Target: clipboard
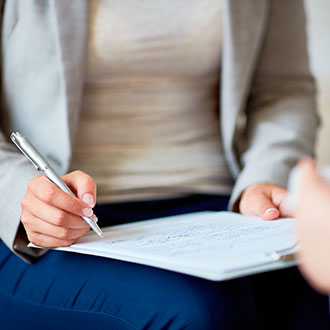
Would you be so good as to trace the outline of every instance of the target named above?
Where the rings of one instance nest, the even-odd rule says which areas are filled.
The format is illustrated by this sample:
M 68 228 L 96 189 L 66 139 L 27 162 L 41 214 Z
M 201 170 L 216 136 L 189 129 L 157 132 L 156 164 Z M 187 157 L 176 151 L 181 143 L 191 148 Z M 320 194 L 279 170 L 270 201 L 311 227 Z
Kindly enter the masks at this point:
M 226 275 L 224 276 L 223 280 L 227 280 L 256 274 L 271 271 L 293 267 L 298 265 L 299 261 L 296 254 L 300 247 L 296 244 L 289 248 L 270 252 L 269 254 L 273 260 L 263 263 L 246 267 L 230 269 L 226 271 Z
M 173 271 L 214 281 L 221 281 L 268 271 L 295 266 L 298 262 L 295 256 L 298 247 L 294 234 L 294 219 L 285 219 L 273 221 L 264 221 L 259 218 L 243 216 L 232 212 L 200 212 L 144 221 L 108 227 L 104 229 L 104 241 L 99 240 L 93 233 L 84 236 L 74 245 L 67 247 L 60 247 L 55 250 L 86 254 L 126 261 Z

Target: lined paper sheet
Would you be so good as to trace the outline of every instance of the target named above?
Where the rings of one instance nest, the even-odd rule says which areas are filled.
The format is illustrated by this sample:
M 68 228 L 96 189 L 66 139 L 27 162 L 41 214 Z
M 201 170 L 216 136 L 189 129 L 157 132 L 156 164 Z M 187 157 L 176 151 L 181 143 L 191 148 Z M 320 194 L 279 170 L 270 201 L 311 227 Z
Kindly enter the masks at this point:
M 166 269 L 213 280 L 221 280 L 266 270 L 286 267 L 291 264 L 278 262 L 276 264 L 270 254 L 273 251 L 291 248 L 295 243 L 294 224 L 294 219 L 284 219 L 273 221 L 265 221 L 255 217 L 248 217 L 229 212 L 201 212 L 165 218 L 151 220 L 104 228 L 104 240 L 100 240 L 93 232 L 83 237 L 75 244 L 69 247 L 57 248 L 59 250 L 90 254 L 143 264 Z

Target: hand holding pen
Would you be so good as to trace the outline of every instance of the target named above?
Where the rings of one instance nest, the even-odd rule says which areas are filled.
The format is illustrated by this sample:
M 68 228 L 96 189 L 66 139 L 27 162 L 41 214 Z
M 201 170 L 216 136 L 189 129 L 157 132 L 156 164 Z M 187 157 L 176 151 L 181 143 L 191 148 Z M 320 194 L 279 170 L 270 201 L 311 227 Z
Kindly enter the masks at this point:
M 74 171 L 60 178 L 50 167 L 41 156 L 25 138 L 21 141 L 22 136 L 14 132 L 11 137 L 13 141 L 25 155 L 39 170 L 43 171 L 46 176 L 38 176 L 32 179 L 28 184 L 27 191 L 21 203 L 22 209 L 22 213 L 21 220 L 27 233 L 29 240 L 36 245 L 48 248 L 71 245 L 92 228 L 102 238 L 102 232 L 96 223 L 97 219 L 93 213 L 92 209 L 95 205 L 96 199 L 96 185 L 93 179 L 85 173 L 81 171 Z M 31 153 L 30 145 L 34 149 Z

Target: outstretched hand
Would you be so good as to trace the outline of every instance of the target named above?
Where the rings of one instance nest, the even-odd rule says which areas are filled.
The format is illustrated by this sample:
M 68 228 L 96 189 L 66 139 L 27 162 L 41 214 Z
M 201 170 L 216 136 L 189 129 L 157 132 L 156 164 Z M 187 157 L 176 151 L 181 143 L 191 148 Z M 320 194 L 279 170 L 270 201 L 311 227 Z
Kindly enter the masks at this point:
M 258 183 L 247 188 L 243 193 L 240 200 L 239 205 L 239 209 L 240 213 L 245 215 L 252 216 L 258 216 L 265 220 L 274 220 L 280 217 L 293 217 L 292 213 L 287 209 L 285 201 L 286 200 L 287 192 L 286 190 L 276 185 L 268 183 Z
M 328 254 L 330 247 L 330 185 L 318 173 L 315 162 L 309 159 L 300 162 L 298 168 L 300 172 L 299 189 L 297 203 L 294 212 L 297 222 L 298 239 L 300 244 L 300 248 L 298 254 L 301 261 L 300 265 L 300 269 L 314 287 L 320 291 L 327 294 L 330 292 L 330 266 Z

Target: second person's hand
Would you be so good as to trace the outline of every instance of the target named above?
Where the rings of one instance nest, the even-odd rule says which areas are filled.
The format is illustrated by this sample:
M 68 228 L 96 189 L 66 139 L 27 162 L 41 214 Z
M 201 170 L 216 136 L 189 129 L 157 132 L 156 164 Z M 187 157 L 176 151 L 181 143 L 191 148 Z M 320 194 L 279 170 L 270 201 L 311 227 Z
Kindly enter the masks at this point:
M 26 231 L 28 238 L 33 244 L 47 248 L 72 245 L 82 236 L 88 232 L 90 227 L 80 216 L 91 216 L 93 213 L 92 209 L 95 205 L 96 201 L 96 185 L 93 179 L 88 175 L 81 171 L 74 171 L 62 177 L 63 180 L 77 197 L 72 196 L 64 192 L 53 183 L 46 176 L 39 176 L 31 180 L 28 184 L 27 191 L 21 202 L 22 212 L 21 221 Z M 94 218 L 97 222 L 97 218 L 93 215 Z

